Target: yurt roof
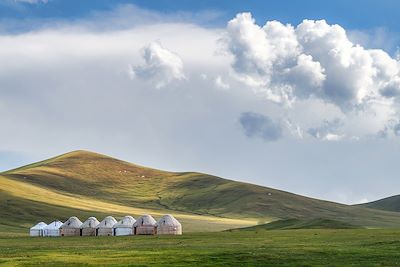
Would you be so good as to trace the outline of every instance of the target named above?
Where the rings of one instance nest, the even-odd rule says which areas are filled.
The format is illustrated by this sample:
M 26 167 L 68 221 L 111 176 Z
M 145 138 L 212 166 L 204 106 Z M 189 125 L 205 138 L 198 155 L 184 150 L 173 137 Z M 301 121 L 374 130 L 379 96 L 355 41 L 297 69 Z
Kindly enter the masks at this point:
M 136 220 L 136 221 L 133 226 L 135 227 L 140 226 L 155 226 L 157 222 L 156 221 L 151 215 L 144 215 L 140 217 Z
M 81 226 L 81 228 L 95 228 L 101 223 L 96 219 L 98 218 L 93 217 L 89 217 Z
M 173 216 L 168 214 L 169 215 L 165 215 L 158 221 L 157 225 L 160 226 L 164 225 L 167 226 L 181 226 L 180 222 Z
M 54 221 L 46 226 L 45 225 L 45 229 L 59 229 L 63 224 L 63 222 L 57 220 L 55 221 Z
M 43 222 L 40 222 L 29 229 L 34 230 L 40 230 L 47 226 L 47 224 Z
M 82 224 L 82 222 L 77 217 L 73 216 L 74 217 L 70 217 L 61 227 L 62 228 L 80 228 Z
M 111 216 L 108 216 L 104 218 L 97 227 L 100 228 L 112 228 L 117 222 L 115 218 Z
M 117 223 L 112 227 L 116 228 L 131 228 L 136 221 L 132 216 L 126 216 L 124 217 Z

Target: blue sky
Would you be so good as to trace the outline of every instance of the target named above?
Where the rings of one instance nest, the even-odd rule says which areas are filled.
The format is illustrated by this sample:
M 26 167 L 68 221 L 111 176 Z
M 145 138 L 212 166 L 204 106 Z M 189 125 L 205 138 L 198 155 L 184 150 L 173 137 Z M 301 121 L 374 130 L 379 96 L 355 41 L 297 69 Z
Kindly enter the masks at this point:
M 15 0 L 1 0 L 0 14 L 2 18 L 56 18 L 75 19 L 84 17 L 89 15 L 96 11 L 102 11 L 114 9 L 116 5 L 133 4 L 143 8 L 167 13 L 172 12 L 181 11 L 198 12 L 202 10 L 218 11 L 221 15 L 218 20 L 213 21 L 219 25 L 225 24 L 227 20 L 239 12 L 250 11 L 259 22 L 276 19 L 283 22 L 296 24 L 305 18 L 314 19 L 325 19 L 332 23 L 337 23 L 347 28 L 362 29 L 368 29 L 378 27 L 383 27 L 390 31 L 396 32 L 400 32 L 400 26 L 398 22 L 398 11 L 400 8 L 400 2 L 395 0 L 384 0 L 380 1 L 368 0 L 356 0 L 348 1 L 344 0 L 328 1 L 309 0 L 297 1 L 293 0 L 273 1 L 237 1 L 222 0 L 218 1 L 206 0 L 200 1 L 178 0 L 173 1 L 167 0 L 150 1 L 142 0 L 138 1 L 126 0 L 87 0 L 83 1 L 77 0 L 51 0 L 46 4 L 15 3 Z
M 357 203 L 400 193 L 399 166 L 396 162 L 400 155 L 400 47 L 398 16 L 400 1 L 206 1 L 48 0 L 0 0 L 0 79 L 0 120 L 5 130 L 0 131 L 0 169 L 5 170 L 77 149 L 92 150 L 146 166 L 175 171 L 200 171 L 320 198 L 347 203 Z

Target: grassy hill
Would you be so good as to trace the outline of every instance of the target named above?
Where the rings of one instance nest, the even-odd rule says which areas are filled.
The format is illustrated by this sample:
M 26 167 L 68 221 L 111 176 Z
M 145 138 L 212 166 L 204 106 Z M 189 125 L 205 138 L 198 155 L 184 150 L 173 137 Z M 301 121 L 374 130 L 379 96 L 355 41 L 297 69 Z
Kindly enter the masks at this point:
M 0 231 L 9 227 L 26 227 L 39 220 L 64 219 L 72 215 L 78 215 L 84 219 L 92 214 L 101 217 L 110 214 L 118 217 L 127 214 L 136 216 L 146 213 L 154 214 L 156 218 L 166 213 L 175 214 L 183 222 L 185 231 L 216 231 L 264 223 L 279 219 L 295 218 L 299 219 L 322 218 L 338 220 L 349 224 L 370 227 L 396 227 L 400 225 L 400 214 L 394 212 L 382 211 L 363 207 L 346 205 L 309 198 L 278 190 L 246 183 L 237 182 L 206 174 L 193 172 L 168 172 L 144 167 L 87 151 L 77 151 L 5 172 L 0 174 L 0 226 Z
M 358 206 L 366 207 L 374 209 L 383 210 L 387 211 L 400 212 L 400 195 L 395 195 L 397 196 L 393 196 L 375 201 L 363 204 L 357 205 Z
M 360 229 L 363 227 L 353 225 L 345 222 L 338 221 L 338 220 L 318 218 L 308 220 L 306 219 L 298 219 L 294 218 L 290 219 L 279 220 L 264 224 L 253 226 L 235 229 L 231 229 L 227 231 L 252 231 L 275 230 L 279 230 L 300 229 Z

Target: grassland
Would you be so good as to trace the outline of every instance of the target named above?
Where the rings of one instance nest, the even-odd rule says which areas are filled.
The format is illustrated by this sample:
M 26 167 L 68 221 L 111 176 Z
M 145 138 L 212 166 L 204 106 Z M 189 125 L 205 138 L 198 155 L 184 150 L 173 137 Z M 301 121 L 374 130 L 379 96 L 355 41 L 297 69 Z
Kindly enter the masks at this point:
M 400 230 L 352 229 L 350 230 L 300 230 L 250 231 L 207 233 L 193 233 L 180 236 L 161 236 L 107 237 L 38 238 L 18 237 L 0 237 L 0 265 L 5 266 L 97 266 L 101 265 L 120 266 L 260 266 L 400 266 Z

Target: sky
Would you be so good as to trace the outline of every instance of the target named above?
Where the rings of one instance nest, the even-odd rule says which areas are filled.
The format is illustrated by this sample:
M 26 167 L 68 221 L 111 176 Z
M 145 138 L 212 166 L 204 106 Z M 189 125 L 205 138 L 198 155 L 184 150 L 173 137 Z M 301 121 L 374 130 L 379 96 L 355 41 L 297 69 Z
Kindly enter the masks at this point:
M 0 0 L 0 133 L 0 170 L 5 170 L 74 150 L 83 149 L 102 153 L 141 165 L 172 171 L 200 171 L 231 179 L 258 184 L 317 198 L 351 204 L 370 201 L 400 193 L 399 166 L 396 162 L 400 155 L 400 26 L 396 19 L 400 1 L 213 1 L 161 0 L 157 1 L 99 0 Z

